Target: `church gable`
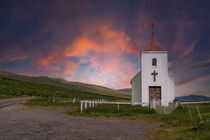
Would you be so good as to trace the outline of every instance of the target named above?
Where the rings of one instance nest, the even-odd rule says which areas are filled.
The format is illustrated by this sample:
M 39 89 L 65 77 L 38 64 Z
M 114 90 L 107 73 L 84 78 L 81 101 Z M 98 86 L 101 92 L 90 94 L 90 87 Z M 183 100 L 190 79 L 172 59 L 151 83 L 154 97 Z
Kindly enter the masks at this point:
M 137 74 L 130 80 L 131 86 L 133 82 L 137 79 L 141 78 L 141 71 L 137 73 Z

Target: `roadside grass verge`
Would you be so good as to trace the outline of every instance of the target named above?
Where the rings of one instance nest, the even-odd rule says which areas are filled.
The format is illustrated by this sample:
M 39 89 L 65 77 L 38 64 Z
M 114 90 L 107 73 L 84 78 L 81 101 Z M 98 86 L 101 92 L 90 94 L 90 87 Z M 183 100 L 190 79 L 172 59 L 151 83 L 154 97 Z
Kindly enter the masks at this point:
M 74 103 L 72 103 L 73 99 L 69 98 L 55 98 L 55 99 L 44 97 L 39 97 L 31 99 L 24 103 L 24 105 L 31 106 L 68 106 L 73 107 L 78 106 L 79 109 L 79 101 L 77 101 Z

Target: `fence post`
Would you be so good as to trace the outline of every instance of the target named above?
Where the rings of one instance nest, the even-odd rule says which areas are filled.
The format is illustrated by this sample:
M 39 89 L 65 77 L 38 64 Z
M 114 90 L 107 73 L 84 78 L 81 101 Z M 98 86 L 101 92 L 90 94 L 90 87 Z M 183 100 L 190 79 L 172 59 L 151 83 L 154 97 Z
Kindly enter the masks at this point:
M 118 112 L 119 110 L 119 103 L 118 105 Z
M 193 118 L 189 107 L 188 105 L 187 107 L 189 111 L 190 118 Z
M 201 123 L 203 123 L 203 121 L 199 110 L 198 106 L 196 106 L 200 119 Z
M 92 102 L 90 100 L 89 105 L 90 109 L 92 106 Z
M 81 102 L 81 114 L 83 111 L 83 102 Z
M 74 96 L 72 103 L 74 104 L 76 102 L 76 98 Z
M 87 109 L 87 102 L 85 100 L 85 109 Z

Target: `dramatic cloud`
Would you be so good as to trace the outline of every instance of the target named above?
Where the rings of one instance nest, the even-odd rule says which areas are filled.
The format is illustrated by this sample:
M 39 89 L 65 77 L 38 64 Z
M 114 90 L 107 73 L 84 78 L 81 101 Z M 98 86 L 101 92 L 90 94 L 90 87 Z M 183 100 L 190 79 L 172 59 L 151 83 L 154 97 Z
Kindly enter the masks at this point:
M 75 73 L 74 71 L 78 70 L 75 66 L 90 62 L 91 67 L 95 69 L 98 68 L 100 71 L 100 75 L 102 76 L 113 75 L 109 77 L 111 77 L 116 81 L 113 86 L 121 88 L 120 84 L 125 86 L 125 87 L 129 86 L 129 81 L 135 73 L 132 69 L 134 67 L 131 61 L 128 61 L 125 54 L 126 53 L 134 55 L 138 55 L 138 50 L 132 45 L 129 37 L 123 31 L 114 30 L 108 25 L 100 25 L 96 28 L 90 27 L 84 31 L 84 27 L 81 27 L 81 34 L 79 37 L 75 37 L 72 41 L 66 45 L 62 46 L 57 46 L 49 53 L 47 57 L 39 58 L 37 66 L 41 69 L 52 71 L 54 68 L 54 71 L 61 71 L 57 64 L 64 60 L 63 74 L 67 74 L 67 72 L 71 73 Z M 73 62 L 73 58 L 77 58 L 78 60 L 77 62 Z
M 70 1 L 62 0 L 53 0 L 50 2 L 40 0 L 15 2 L 9 0 L 0 2 L 1 13 L 0 14 L 1 21 L 0 30 L 0 69 L 11 72 L 39 76 L 61 77 L 71 81 L 77 81 L 90 83 L 115 88 L 125 88 L 130 87 L 130 80 L 135 74 L 139 72 L 140 66 L 139 53 L 150 39 L 152 31 L 151 25 L 154 23 L 154 34 L 163 47 L 168 50 L 169 70 L 176 79 L 177 95 L 192 94 L 201 94 L 210 95 L 209 88 L 210 55 L 210 50 L 209 46 L 210 42 L 210 27 L 208 19 L 210 19 L 209 11 L 210 1 L 199 1 L 193 0 L 192 2 L 175 0 L 168 2 L 159 1 L 119 0 L 112 1 L 100 0 L 85 1 L 85 0 Z

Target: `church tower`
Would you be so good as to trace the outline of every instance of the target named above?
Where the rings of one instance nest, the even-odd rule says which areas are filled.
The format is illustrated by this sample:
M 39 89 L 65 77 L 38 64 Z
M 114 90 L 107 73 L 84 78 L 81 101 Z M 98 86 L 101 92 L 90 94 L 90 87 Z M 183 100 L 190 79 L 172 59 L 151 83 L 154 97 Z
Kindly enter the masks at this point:
M 160 44 L 155 38 L 154 34 L 152 33 L 150 40 L 144 49 L 140 51 L 140 53 L 141 71 L 131 80 L 132 90 L 132 102 L 140 102 L 144 103 L 148 105 L 150 102 L 155 100 L 156 104 L 157 105 L 168 106 L 168 103 L 173 101 L 175 97 L 175 83 L 174 79 L 168 72 L 168 51 L 163 47 Z

